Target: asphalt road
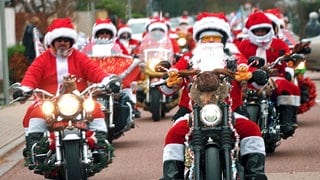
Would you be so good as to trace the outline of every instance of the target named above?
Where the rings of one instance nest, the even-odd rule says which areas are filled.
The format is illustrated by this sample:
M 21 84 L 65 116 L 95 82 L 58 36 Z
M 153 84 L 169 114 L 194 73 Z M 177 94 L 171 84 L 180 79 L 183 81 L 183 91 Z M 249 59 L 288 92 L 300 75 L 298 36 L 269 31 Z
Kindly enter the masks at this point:
M 142 112 L 142 118 L 136 120 L 136 127 L 114 142 L 115 150 L 115 157 L 111 165 L 90 179 L 93 180 L 107 179 L 132 180 L 152 180 L 160 178 L 162 173 L 162 156 L 163 140 L 168 129 L 172 125 L 170 119 L 176 108 L 168 114 L 166 118 L 158 122 L 151 121 L 151 114 L 147 112 Z M 308 112 L 298 116 L 299 126 L 294 137 L 282 141 L 280 145 L 273 154 L 267 156 L 266 161 L 266 172 L 269 180 L 320 180 L 320 150 L 319 146 L 320 142 L 319 134 L 320 134 L 320 107 L 319 103 Z M 43 179 L 42 176 L 34 174 L 24 167 L 21 154 L 22 146 L 21 146 L 10 153 L 7 162 L 3 163 L 8 165 L 18 161 L 18 162 L 13 168 L 3 175 L 0 179 L 10 180 L 31 179 L 37 180 Z M 319 81 L 317 81 L 318 93 L 319 95 Z

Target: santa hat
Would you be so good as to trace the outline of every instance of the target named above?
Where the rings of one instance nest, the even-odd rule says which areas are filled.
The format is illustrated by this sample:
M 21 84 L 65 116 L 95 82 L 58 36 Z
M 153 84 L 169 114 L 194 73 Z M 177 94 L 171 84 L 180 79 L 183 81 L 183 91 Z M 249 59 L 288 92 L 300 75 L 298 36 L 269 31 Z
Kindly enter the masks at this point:
M 250 31 L 254 29 L 261 28 L 272 28 L 272 23 L 270 19 L 262 12 L 257 12 L 253 13 L 249 16 L 245 25 L 246 28 Z
M 188 16 L 182 16 L 179 20 L 179 24 L 189 24 Z
M 123 33 L 127 33 L 132 34 L 132 31 L 130 27 L 126 25 L 122 25 L 120 26 L 119 27 L 118 32 L 118 36 L 122 34 Z
M 193 36 L 194 40 L 198 41 L 200 39 L 201 33 L 205 32 L 206 31 L 216 31 L 222 34 L 223 36 L 223 38 L 222 39 L 224 43 L 226 42 L 228 38 L 231 38 L 231 32 L 229 24 L 228 25 L 227 19 L 224 13 L 214 13 L 202 12 L 204 13 L 200 13 L 197 17 L 197 20 L 193 26 Z
M 149 32 L 155 29 L 159 29 L 158 28 L 163 30 L 166 34 L 168 32 L 169 28 L 169 27 L 165 20 L 164 19 L 154 18 L 156 19 L 152 19 L 148 25 L 147 23 L 146 30 Z
M 49 45 L 56 39 L 60 37 L 67 37 L 74 40 L 75 43 L 77 37 L 77 33 L 74 28 L 74 26 L 71 19 L 69 18 L 56 18 L 58 19 L 54 19 L 50 25 L 49 24 L 48 31 L 47 42 L 45 42 Z
M 281 25 L 283 26 L 285 25 L 283 15 L 279 9 L 278 8 L 274 8 L 272 9 L 268 9 L 264 11 L 265 15 L 273 22 L 278 26 L 279 29 Z
M 114 37 L 117 33 L 117 30 L 115 26 L 112 22 L 111 19 L 97 19 L 94 25 L 93 26 L 92 31 L 92 35 L 94 38 L 97 32 L 98 31 L 104 29 L 110 30 L 113 34 Z

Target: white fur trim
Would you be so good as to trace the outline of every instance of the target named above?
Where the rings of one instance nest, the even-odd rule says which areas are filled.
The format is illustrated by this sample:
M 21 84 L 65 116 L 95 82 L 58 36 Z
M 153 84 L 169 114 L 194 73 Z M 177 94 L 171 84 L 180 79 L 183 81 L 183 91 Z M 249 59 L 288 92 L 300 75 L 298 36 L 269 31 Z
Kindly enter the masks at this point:
M 229 24 L 224 20 L 219 18 L 211 17 L 205 17 L 207 18 L 203 18 L 200 20 L 195 22 L 194 26 L 193 27 L 193 36 L 194 40 L 198 41 L 200 39 L 195 39 L 200 36 L 199 35 L 200 32 L 206 29 L 215 29 L 220 30 L 226 33 L 228 37 L 226 38 L 231 38 L 231 32 Z
M 74 40 L 75 43 L 77 38 L 77 33 L 74 29 L 68 28 L 64 28 L 65 27 L 61 28 L 57 28 L 50 32 L 50 33 L 47 38 L 48 42 L 47 43 L 51 45 L 54 40 L 59 37 L 66 37 L 70 38 Z
M 169 144 L 164 147 L 163 154 L 163 162 L 169 160 L 173 160 L 184 161 L 184 145 L 182 144 L 175 144 L 171 143 L 173 144 Z
M 299 106 L 300 104 L 300 96 L 290 95 L 279 95 L 277 98 L 277 104 L 280 105 L 286 105 Z
M 92 37 L 95 37 L 96 32 L 102 29 L 107 29 L 111 31 L 112 31 L 113 35 L 114 38 L 117 34 L 117 30 L 115 26 L 116 25 L 114 25 L 111 23 L 103 23 L 96 25 L 95 23 L 92 29 Z
M 107 132 L 107 128 L 106 125 L 104 118 L 97 118 L 93 119 L 93 121 L 89 123 L 89 126 L 90 130 L 100 131 L 105 132 Z
M 123 33 L 128 32 L 126 33 L 132 34 L 132 30 L 128 27 L 122 27 L 124 28 L 120 28 L 118 32 L 118 36 L 119 36 Z
M 47 126 L 45 120 L 42 118 L 30 118 L 28 132 L 28 134 L 32 133 L 36 133 L 43 132 L 47 131 Z
M 263 138 L 258 136 L 251 136 L 249 137 L 243 138 L 240 143 L 240 152 L 242 156 L 246 155 L 247 154 L 256 153 L 260 153 L 265 155 L 265 146 Z
M 155 23 L 151 23 L 147 28 L 148 28 L 148 32 L 152 31 L 153 29 L 158 28 L 163 29 L 165 32 L 166 34 L 168 31 L 168 27 L 165 23 L 157 22 L 153 22 Z

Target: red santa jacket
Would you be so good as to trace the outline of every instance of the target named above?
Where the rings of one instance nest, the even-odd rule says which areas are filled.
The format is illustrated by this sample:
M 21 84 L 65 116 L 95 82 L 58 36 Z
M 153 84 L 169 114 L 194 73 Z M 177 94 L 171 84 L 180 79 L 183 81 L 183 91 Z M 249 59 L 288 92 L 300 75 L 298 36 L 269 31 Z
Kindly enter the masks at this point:
M 289 47 L 288 46 L 283 40 L 277 38 L 273 38 L 271 43 L 270 48 L 266 50 L 266 59 L 268 63 L 272 63 L 273 62 L 280 56 L 284 54 L 288 54 L 290 51 Z M 258 47 L 255 44 L 251 43 L 249 39 L 244 39 L 239 45 L 239 51 L 246 57 L 244 58 L 248 58 L 256 55 L 256 51 Z M 276 66 L 281 74 L 284 73 L 286 65 L 284 62 L 283 64 Z
M 234 80 L 233 82 L 232 80 L 232 88 L 230 94 L 230 95 L 232 99 L 232 103 L 231 108 L 232 110 L 236 110 L 237 108 L 243 104 L 242 96 L 242 92 L 241 88 L 240 83 Z M 192 53 L 188 52 L 189 53 L 185 53 L 173 67 L 174 68 L 178 70 L 184 70 L 189 68 L 190 66 L 189 61 L 192 57 Z M 190 99 L 188 95 L 186 90 L 185 92 L 183 92 L 179 105 L 187 108 L 190 109 L 189 106 L 189 101 Z M 238 65 L 239 64 L 242 63 L 247 63 L 247 61 L 245 57 L 242 54 L 238 53 L 237 54 L 233 54 L 236 56 Z M 189 82 L 184 82 L 187 83 Z
M 104 77 L 108 76 L 109 74 L 105 72 L 96 64 L 85 55 L 77 50 L 73 49 L 71 53 L 67 58 L 67 62 L 64 60 L 58 60 L 56 56 L 51 52 L 51 49 L 49 49 L 36 58 L 35 60 L 30 66 L 26 72 L 24 77 L 21 83 L 22 86 L 26 86 L 32 88 L 40 88 L 46 90 L 54 95 L 57 91 L 58 87 L 58 78 L 62 80 L 65 73 L 61 73 L 61 67 L 67 67 L 66 71 L 70 74 L 77 76 L 77 86 L 80 91 L 84 90 L 87 86 L 87 81 L 96 83 L 102 81 Z

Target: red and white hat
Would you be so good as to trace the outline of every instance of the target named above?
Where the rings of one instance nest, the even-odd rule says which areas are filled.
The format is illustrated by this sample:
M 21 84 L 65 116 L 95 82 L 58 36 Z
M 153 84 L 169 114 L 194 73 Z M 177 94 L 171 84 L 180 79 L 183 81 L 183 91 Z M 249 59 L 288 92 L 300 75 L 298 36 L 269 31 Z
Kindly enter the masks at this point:
M 267 27 L 272 28 L 272 21 L 262 12 L 257 12 L 253 13 L 249 16 L 245 25 L 246 28 L 250 31 L 257 28 L 263 28 Z
M 284 18 L 282 13 L 281 13 L 280 9 L 276 8 L 272 8 L 274 9 L 268 9 L 264 11 L 265 15 L 273 22 L 277 25 L 280 30 L 281 26 L 284 26 L 285 24 Z
M 206 31 L 214 31 L 218 32 L 223 35 L 222 39 L 224 43 L 226 42 L 228 38 L 231 38 L 231 33 L 230 26 L 226 17 L 224 13 L 215 13 L 201 12 L 197 17 L 197 19 L 194 25 L 193 26 L 193 38 L 196 42 L 197 41 L 200 39 L 201 34 L 205 32 Z
M 58 19 L 54 19 L 48 28 L 48 33 L 49 33 L 46 39 L 47 39 L 47 42 L 45 42 L 49 45 L 56 39 L 60 37 L 67 37 L 73 39 L 75 43 L 77 37 L 77 33 L 74 28 L 74 26 L 71 19 L 69 18 L 56 18 Z
M 274 30 L 273 32 L 272 21 L 263 13 L 265 12 L 257 12 L 253 13 L 249 16 L 245 25 L 245 26 L 248 30 L 248 37 L 251 42 L 256 45 L 260 47 L 268 45 L 271 41 L 274 36 Z M 268 33 L 262 36 L 258 36 L 253 33 L 253 30 L 259 28 L 268 28 L 270 29 Z
M 153 30 L 158 28 L 163 30 L 166 34 L 168 32 L 169 28 L 169 27 L 165 20 L 164 19 L 154 18 L 156 19 L 152 19 L 149 24 L 147 24 L 146 28 L 147 32 L 149 32 Z
M 127 33 L 132 34 L 132 31 L 130 27 L 126 25 L 122 25 L 120 26 L 119 27 L 118 32 L 118 36 L 122 34 L 123 33 Z
M 116 26 L 113 24 L 111 20 L 107 18 L 108 19 L 97 19 L 94 25 L 93 24 L 92 32 L 92 36 L 95 37 L 97 31 L 104 29 L 110 30 L 113 34 L 113 37 L 116 36 L 117 32 Z

